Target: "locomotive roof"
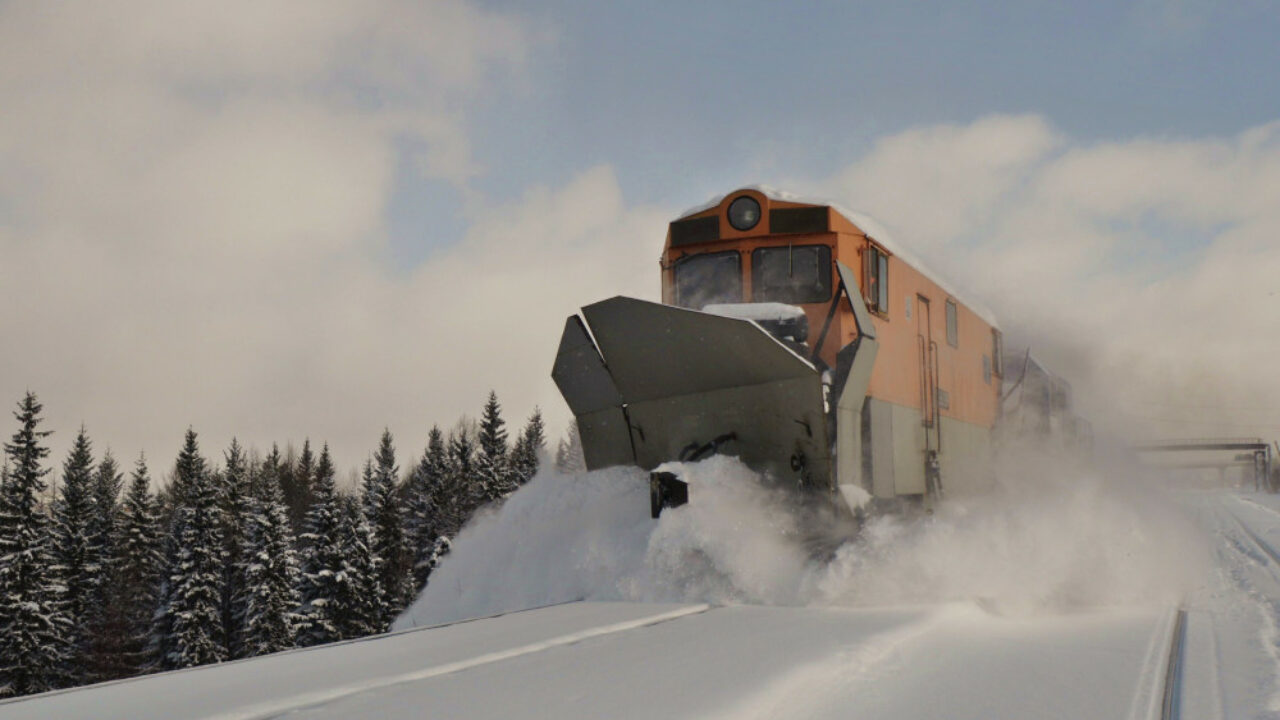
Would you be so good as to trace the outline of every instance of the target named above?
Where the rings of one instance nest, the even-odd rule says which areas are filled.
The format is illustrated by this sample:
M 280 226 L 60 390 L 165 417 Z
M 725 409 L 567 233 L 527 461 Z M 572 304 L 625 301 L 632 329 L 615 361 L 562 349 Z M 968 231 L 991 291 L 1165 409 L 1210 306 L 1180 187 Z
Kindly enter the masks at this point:
M 959 291 L 954 285 L 924 263 L 904 245 L 898 242 L 883 224 L 866 214 L 849 210 L 837 203 L 828 200 L 802 197 L 767 185 L 758 184 L 738 188 L 729 193 L 714 196 L 706 202 L 686 210 L 675 219 L 680 220 L 706 211 L 718 206 L 728 197 L 744 190 L 752 190 L 760 193 L 772 200 L 832 208 L 852 223 L 866 235 L 892 254 L 899 257 L 992 326 L 999 327 L 994 314 L 990 309 L 970 296 Z

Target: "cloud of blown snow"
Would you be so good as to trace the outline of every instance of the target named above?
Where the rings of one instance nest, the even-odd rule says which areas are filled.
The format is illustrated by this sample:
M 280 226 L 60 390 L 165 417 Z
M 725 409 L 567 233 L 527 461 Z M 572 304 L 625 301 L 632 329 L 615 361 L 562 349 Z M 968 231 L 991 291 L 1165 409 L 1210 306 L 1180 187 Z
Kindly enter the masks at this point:
M 815 596 L 826 604 L 869 605 L 975 600 L 994 611 L 1006 614 L 1075 611 L 1106 605 L 1174 605 L 1203 581 L 1209 569 L 1208 544 L 1195 522 L 1158 484 L 1147 481 L 1138 468 L 1087 466 L 1072 458 L 1014 447 L 1005 449 L 998 461 L 996 490 L 988 494 L 944 499 L 932 516 L 880 515 L 869 520 L 857 542 L 842 547 L 816 582 Z
M 656 521 L 649 516 L 648 474 L 636 468 L 616 468 L 568 476 L 544 467 L 532 481 L 508 499 L 500 510 L 478 517 L 457 536 L 452 549 L 415 604 L 398 620 L 398 627 L 420 626 L 579 599 L 613 600 L 799 603 L 808 560 L 799 542 L 795 518 L 786 511 L 785 497 L 760 483 L 759 477 L 733 458 L 717 457 L 684 466 L 692 503 L 666 512 Z
M 815 515 L 799 512 L 791 496 L 770 486 L 734 458 L 720 457 L 678 466 L 690 485 L 690 504 L 665 511 L 656 522 L 649 517 L 646 473 L 622 467 L 569 476 L 545 469 L 497 510 L 480 517 L 464 529 L 416 602 L 398 619 L 397 628 L 428 625 L 581 599 L 770 604 L 868 605 L 973 601 L 1006 614 L 1057 613 L 1124 604 L 1174 603 L 1204 578 L 1209 561 L 1193 523 L 1161 493 L 1119 470 L 1103 474 L 1077 466 L 1065 458 L 1018 452 L 1004 455 L 996 493 L 945 501 L 935 514 L 881 514 L 834 551 L 813 539 L 829 540 L 831 528 L 814 525 Z
M 1122 437 L 1274 435 L 1280 418 L 1280 378 L 1269 370 L 1280 344 L 1280 204 L 1280 123 L 1263 124 L 1232 136 L 1182 139 L 1145 138 L 1083 144 L 1059 133 L 1043 116 L 990 116 L 969 124 L 918 127 L 884 137 L 867 153 L 830 178 L 799 180 L 795 185 L 874 215 L 896 230 L 897 239 L 995 310 L 1012 344 L 1027 345 L 1073 382 L 1083 411 L 1098 425 L 1099 434 Z

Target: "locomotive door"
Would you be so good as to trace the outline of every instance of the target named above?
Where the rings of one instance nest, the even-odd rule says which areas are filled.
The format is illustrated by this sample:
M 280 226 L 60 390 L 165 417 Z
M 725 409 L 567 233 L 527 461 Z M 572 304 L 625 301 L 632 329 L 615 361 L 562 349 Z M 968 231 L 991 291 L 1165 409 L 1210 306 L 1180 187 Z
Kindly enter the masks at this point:
M 930 301 L 922 295 L 917 295 L 917 344 L 919 363 L 920 408 L 924 435 L 924 452 L 928 461 L 939 448 L 940 442 L 940 431 L 938 419 L 937 385 L 938 381 L 937 346 L 932 339 L 931 324 Z

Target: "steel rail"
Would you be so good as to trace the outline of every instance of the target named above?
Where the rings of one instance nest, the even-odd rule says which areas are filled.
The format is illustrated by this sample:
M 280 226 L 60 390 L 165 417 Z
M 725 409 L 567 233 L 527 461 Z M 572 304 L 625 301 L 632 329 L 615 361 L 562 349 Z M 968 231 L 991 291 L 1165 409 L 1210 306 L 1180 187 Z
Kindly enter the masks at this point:
M 1184 607 L 1179 607 L 1176 614 L 1166 666 L 1161 715 L 1161 720 L 1174 720 L 1180 716 L 1180 705 L 1183 649 L 1186 632 L 1186 622 L 1187 612 Z

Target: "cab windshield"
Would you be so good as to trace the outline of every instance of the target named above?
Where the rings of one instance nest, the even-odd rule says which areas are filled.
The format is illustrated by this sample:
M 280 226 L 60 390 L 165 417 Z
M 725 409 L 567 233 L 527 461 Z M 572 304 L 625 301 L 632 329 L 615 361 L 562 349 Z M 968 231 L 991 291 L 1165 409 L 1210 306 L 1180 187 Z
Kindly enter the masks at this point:
M 709 304 L 718 303 L 742 303 L 742 278 L 740 257 L 736 251 L 730 251 L 689 256 L 681 259 L 674 266 L 675 284 L 675 305 L 698 310 Z
M 830 299 L 832 286 L 831 259 L 831 247 L 824 245 L 794 246 L 758 248 L 752 254 L 752 293 L 754 302 L 779 302 L 791 304 L 800 304 L 824 302 Z

